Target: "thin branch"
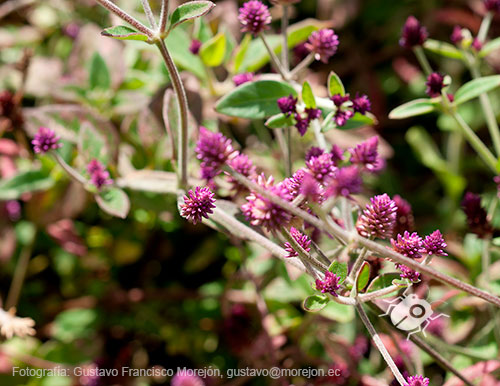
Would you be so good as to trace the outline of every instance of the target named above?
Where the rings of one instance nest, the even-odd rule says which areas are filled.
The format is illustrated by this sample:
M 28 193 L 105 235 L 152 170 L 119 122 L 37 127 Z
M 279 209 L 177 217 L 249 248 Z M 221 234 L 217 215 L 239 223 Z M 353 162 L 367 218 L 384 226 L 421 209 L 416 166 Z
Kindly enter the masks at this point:
M 287 33 L 289 18 L 289 6 L 283 3 L 282 8 L 283 11 L 282 16 L 281 23 L 282 45 L 282 64 L 286 72 L 288 72 L 290 64 L 289 63 L 289 59 L 288 38 Z
M 154 32 L 132 16 L 127 13 L 113 3 L 109 0 L 95 0 L 99 3 L 104 7 L 109 10 L 115 14 L 123 20 L 127 22 L 141 32 L 147 35 L 148 37 L 153 38 Z
M 34 242 L 36 238 L 36 232 L 33 236 L 33 238 L 28 245 L 24 246 L 20 253 L 19 259 L 18 259 L 9 291 L 5 305 L 5 309 L 8 310 L 12 307 L 16 307 L 21 292 L 29 262 L 32 253 Z
M 159 29 L 160 34 L 162 34 L 165 32 L 168 18 L 169 4 L 169 0 L 162 0 L 160 16 Z
M 152 11 L 148 0 L 141 0 L 144 11 L 148 20 L 148 21 L 153 29 L 153 30 L 157 30 L 158 26 L 157 25 Z
M 270 57 L 272 63 L 274 67 L 279 73 L 284 80 L 289 80 L 289 77 L 286 71 L 283 67 L 276 55 L 270 46 L 269 46 L 264 34 L 263 33 L 259 34 L 259 35 Z

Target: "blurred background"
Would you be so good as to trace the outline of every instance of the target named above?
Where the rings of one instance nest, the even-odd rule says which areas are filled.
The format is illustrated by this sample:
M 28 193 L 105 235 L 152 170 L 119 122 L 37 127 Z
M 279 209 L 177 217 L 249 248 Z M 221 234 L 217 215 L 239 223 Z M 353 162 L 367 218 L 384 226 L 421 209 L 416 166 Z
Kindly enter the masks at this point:
M 51 172 L 57 184 L 42 192 L 23 195 L 20 199 L 0 201 L 0 293 L 5 300 L 18 259 L 24 254 L 31 255 L 16 314 L 36 320 L 36 336 L 6 340 L 0 348 L 1 385 L 139 385 L 170 384 L 170 378 L 89 377 L 77 379 L 12 377 L 10 367 L 39 362 L 106 368 L 161 366 L 166 369 L 216 367 L 220 369 L 279 366 L 284 368 L 325 367 L 342 368 L 344 377 L 271 381 L 264 378 L 204 379 L 206 385 L 327 384 L 370 385 L 360 374 L 370 374 L 374 380 L 383 369 L 352 310 L 335 305 L 322 314 L 305 314 L 300 305 L 310 288 L 307 278 L 290 279 L 282 263 L 273 259 L 257 245 L 250 245 L 201 225 L 194 226 L 179 217 L 174 196 L 130 191 L 132 208 L 126 221 L 104 214 L 84 190 L 69 181 L 62 171 Z M 28 140 L 38 125 L 59 124 L 70 132 L 84 119 L 109 140 L 113 172 L 120 171 L 120 156 L 130 154 L 126 162 L 136 167 L 171 171 L 169 147 L 161 122 L 161 99 L 170 79 L 154 48 L 138 42 L 120 42 L 100 36 L 102 28 L 121 23 L 92 0 L 71 1 L 59 0 L 13 0 L 0 2 L 0 174 L 6 179 L 27 163 L 35 162 L 50 171 L 55 163 L 48 157 L 34 158 Z M 458 24 L 476 34 L 485 10 L 480 0 L 400 0 L 302 0 L 292 6 L 292 25 L 314 17 L 334 29 L 340 38 L 340 49 L 328 64 L 315 62 L 306 78 L 321 91 L 331 70 L 340 75 L 349 91 L 368 94 L 378 121 L 376 127 L 330 134 L 330 141 L 347 145 L 376 132 L 384 141 L 383 152 L 388 157 L 386 171 L 367 182 L 367 193 L 401 194 L 413 207 L 416 230 L 423 235 L 440 227 L 449 245 L 450 257 L 443 269 L 472 279 L 480 273 L 477 237 L 466 233 L 466 221 L 459 204 L 466 190 L 484 194 L 484 200 L 491 200 L 497 192 L 490 175 L 467 145 L 460 145 L 459 173 L 447 173 L 431 151 L 446 153 L 453 127 L 445 117 L 430 115 L 399 121 L 388 120 L 388 113 L 399 104 L 424 96 L 425 82 L 413 54 L 398 46 L 400 31 L 408 15 L 414 15 L 427 27 L 432 38 L 449 42 L 453 27 Z M 231 120 L 214 114 L 213 105 L 218 96 L 205 97 L 206 82 L 187 50 L 193 35 L 210 37 L 219 30 L 231 36 L 233 46 L 242 39 L 237 19 L 238 1 L 217 1 L 217 6 L 200 24 L 187 26 L 170 44 L 188 90 L 191 110 L 197 122 L 222 128 L 263 167 L 280 157 L 277 145 L 263 152 L 258 143 L 269 136 L 262 124 Z M 404 361 L 403 348 L 434 377 L 433 386 L 443 380 L 443 370 L 413 347 L 399 348 L 387 333 L 386 339 L 403 370 L 413 373 Z M 451 319 L 459 332 L 448 343 L 465 344 L 470 331 L 487 322 L 487 312 L 472 320 L 467 305 Z M 432 65 L 453 78 L 452 90 L 470 78 L 462 63 L 428 54 Z M 108 89 L 94 89 L 87 83 L 96 52 L 103 60 L 110 77 Z M 482 138 L 487 132 L 476 104 L 464 105 L 462 113 Z M 144 21 L 139 0 L 121 0 L 117 3 Z M 500 66 L 499 55 L 489 55 L 484 73 L 495 74 Z M 280 5 L 270 5 L 275 31 L 279 31 Z M 463 368 L 477 361 L 457 354 L 454 358 Z M 427 137 L 408 136 L 410 128 L 423 127 Z M 494 18 L 490 36 L 496 37 L 500 31 L 500 18 Z M 227 68 L 221 66 L 213 70 L 221 82 L 227 77 Z M 489 358 L 496 353 L 487 340 L 481 355 Z M 302 55 L 299 47 L 293 51 L 295 61 Z M 159 10 L 159 1 L 151 1 L 154 12 Z M 499 96 L 491 95 L 496 108 Z M 267 65 L 256 71 L 270 71 Z

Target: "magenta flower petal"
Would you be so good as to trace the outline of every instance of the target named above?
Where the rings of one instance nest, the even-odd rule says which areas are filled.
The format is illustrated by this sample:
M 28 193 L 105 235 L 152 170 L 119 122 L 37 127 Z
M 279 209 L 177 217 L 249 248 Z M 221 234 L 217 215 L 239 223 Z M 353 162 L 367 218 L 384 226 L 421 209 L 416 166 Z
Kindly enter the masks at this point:
M 181 211 L 181 216 L 185 218 L 194 224 L 201 222 L 203 218 L 208 218 L 209 214 L 213 214 L 213 210 L 216 206 L 215 203 L 216 201 L 214 193 L 207 187 L 201 187 L 197 186 L 194 191 L 190 189 L 184 197 L 184 203 L 180 205 Z

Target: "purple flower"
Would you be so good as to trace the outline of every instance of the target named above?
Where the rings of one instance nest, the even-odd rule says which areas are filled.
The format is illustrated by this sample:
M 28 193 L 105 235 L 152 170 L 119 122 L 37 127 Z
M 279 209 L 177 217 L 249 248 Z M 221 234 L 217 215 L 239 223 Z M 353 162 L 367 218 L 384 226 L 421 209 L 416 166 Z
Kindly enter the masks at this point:
M 316 279 L 315 283 L 317 290 L 323 293 L 328 293 L 332 295 L 337 297 L 339 295 L 335 292 L 340 289 L 340 283 L 339 285 L 340 278 L 335 274 L 326 270 L 324 280 Z
M 286 211 L 266 198 L 255 192 L 251 192 L 247 198 L 247 202 L 241 208 L 243 213 L 248 221 L 253 225 L 266 227 L 265 228 L 270 231 L 276 229 L 290 221 L 291 215 Z M 282 183 L 275 186 L 273 176 L 266 180 L 263 174 L 257 177 L 257 183 L 267 190 L 271 193 L 285 200 L 290 201 L 294 198 L 290 194 L 286 183 Z
M 487 214 L 485 210 L 481 205 L 481 200 L 480 196 L 470 192 L 467 192 L 461 204 L 464 211 L 467 217 L 467 223 L 470 231 L 482 237 L 492 232 L 492 228 L 487 218 Z
M 195 372 L 190 370 L 179 370 L 174 376 L 171 381 L 171 386 L 204 386 L 205 384 L 201 378 L 197 376 Z
M 236 154 L 232 146 L 232 141 L 220 133 L 212 132 L 202 126 L 200 128 L 199 139 L 195 150 L 197 154 L 197 158 L 201 161 L 201 172 L 202 178 L 209 180 L 216 176 L 220 172 L 220 168 L 231 158 Z
M 408 382 L 407 386 L 429 386 L 429 379 L 424 377 L 420 375 L 415 375 L 417 376 L 410 376 L 407 378 L 407 382 Z
M 425 27 L 423 27 L 417 19 L 413 16 L 409 16 L 402 30 L 402 35 L 400 41 L 400 46 L 411 49 L 412 48 L 423 45 L 423 44 L 428 37 L 428 33 Z
M 429 97 L 434 98 L 440 96 L 443 88 L 444 86 L 444 75 L 441 74 L 437 72 L 432 72 L 428 77 L 426 83 L 427 88 L 426 89 L 426 93 Z
M 460 44 L 464 38 L 462 31 L 462 28 L 459 26 L 455 26 L 450 37 L 450 40 L 456 45 Z
M 304 169 L 299 169 L 291 176 L 293 177 L 288 178 L 283 181 L 284 186 L 287 188 L 288 192 L 290 195 L 292 200 L 295 199 L 298 195 L 300 191 L 301 186 L 307 173 Z
M 396 215 L 397 209 L 396 202 L 389 197 L 386 193 L 370 198 L 371 204 L 368 204 L 357 222 L 356 228 L 359 234 L 365 237 L 369 237 L 385 239 L 392 237 L 394 227 L 396 222 Z
M 352 194 L 359 193 L 361 190 L 362 185 L 362 181 L 359 170 L 354 164 L 349 166 L 343 167 L 336 170 L 334 177 L 327 180 L 326 195 L 327 197 L 334 196 L 341 196 L 348 197 Z
M 379 157 L 377 149 L 378 145 L 378 136 L 373 136 L 364 142 L 358 145 L 354 148 L 348 149 L 351 154 L 351 162 L 358 165 L 363 168 L 370 172 L 376 172 L 382 169 L 384 165 L 383 160 Z
M 60 137 L 56 135 L 55 131 L 45 127 L 40 127 L 35 135 L 33 141 L 32 139 L 32 144 L 34 148 L 35 153 L 40 154 L 44 154 L 50 150 L 54 150 L 59 148 L 63 145 L 59 143 Z
M 330 98 L 333 102 L 337 108 L 336 112 L 333 118 L 334 121 L 337 126 L 340 127 L 344 126 L 347 122 L 354 114 L 353 110 L 346 109 L 345 102 L 350 100 L 349 94 L 343 96 L 339 94 L 335 94 Z
M 321 155 L 324 153 L 324 150 L 318 147 L 311 147 L 306 154 L 305 159 L 306 162 L 310 160 L 311 158 L 320 156 Z
M 307 119 L 309 122 L 315 119 L 317 119 L 321 117 L 321 110 L 316 108 L 307 108 L 306 107 L 305 112 L 307 116 Z
M 184 203 L 180 205 L 181 211 L 181 216 L 185 218 L 194 224 L 201 222 L 203 217 L 208 219 L 208 215 L 213 213 L 213 209 L 216 207 L 215 203 L 216 201 L 214 193 L 207 187 L 201 187 L 197 186 L 194 191 L 190 189 L 184 197 Z
M 484 0 L 484 4 L 487 10 L 489 11 L 496 12 L 500 12 L 500 1 L 498 0 Z
M 334 144 L 330 152 L 332 159 L 336 166 L 339 162 L 344 160 L 344 152 L 338 145 Z
M 94 159 L 87 164 L 87 171 L 90 176 L 91 183 L 97 187 L 100 190 L 103 186 L 112 184 L 113 181 L 110 177 L 109 173 L 101 163 L 98 160 Z
M 286 115 L 289 116 L 295 113 L 296 113 L 297 98 L 294 98 L 293 95 L 288 95 L 290 96 L 279 98 L 277 101 L 278 106 L 281 112 Z
M 334 177 L 336 168 L 333 162 L 330 154 L 326 153 L 317 157 L 313 157 L 308 161 L 306 163 L 307 168 L 312 176 L 319 182 L 323 183 L 326 179 Z
M 257 0 L 251 0 L 243 4 L 243 5 L 239 10 L 239 14 L 238 18 L 242 26 L 241 31 L 244 32 L 249 32 L 255 36 L 264 30 L 268 29 L 272 19 L 267 6 L 261 2 Z
M 309 126 L 309 120 L 306 118 L 302 118 L 300 114 L 298 113 L 295 114 L 295 119 L 296 123 L 295 126 L 301 136 L 304 136 Z
M 343 96 L 340 94 L 336 94 L 330 97 L 336 107 L 339 108 L 346 102 L 350 100 L 350 98 L 349 94 L 347 94 Z
M 481 51 L 481 50 L 483 47 L 483 42 L 477 37 L 475 37 L 472 42 L 471 47 L 477 52 Z
M 396 217 L 396 221 L 393 234 L 393 237 L 396 237 L 399 233 L 403 234 L 404 231 L 412 231 L 415 225 L 414 222 L 414 218 L 411 205 L 404 199 L 400 195 L 395 195 L 393 198 L 396 204 L 397 208 Z
M 445 242 L 440 230 L 437 230 L 425 237 L 423 245 L 428 255 L 445 256 L 449 255 L 443 250 L 448 246 Z
M 425 253 L 426 251 L 423 247 L 423 241 L 421 237 L 415 232 L 410 234 L 409 232 L 405 231 L 403 235 L 399 234 L 397 235 L 397 239 L 391 239 L 393 250 L 409 258 L 418 259 L 422 257 L 422 253 Z
M 339 42 L 338 37 L 332 29 L 324 29 L 312 32 L 306 44 L 306 48 L 315 55 L 315 59 L 327 63 L 330 57 L 332 57 L 336 52 L 338 48 Z
M 189 50 L 192 54 L 197 55 L 199 52 L 202 45 L 202 43 L 200 40 L 194 39 L 190 42 Z
M 400 276 L 401 278 L 410 280 L 412 282 L 418 282 L 420 279 L 420 273 L 404 265 L 400 264 L 396 264 L 396 267 L 401 271 Z
M 318 182 L 309 174 L 305 173 L 303 180 L 300 187 L 300 194 L 301 194 L 311 200 L 317 202 L 322 202 L 322 189 Z
M 248 73 L 244 73 L 233 76 L 232 80 L 236 86 L 240 86 L 240 85 L 245 83 L 250 82 L 254 79 L 254 74 L 250 72 Z
M 228 165 L 237 172 L 250 179 L 251 180 L 255 179 L 256 175 L 257 175 L 255 166 L 249 158 L 244 154 L 239 153 L 234 157 L 227 161 Z M 246 190 L 246 187 L 241 184 L 232 176 L 228 174 L 228 180 L 233 186 L 234 191 L 238 192 Z
M 306 252 L 310 252 L 310 247 L 311 241 L 308 236 L 307 236 L 303 234 L 295 228 L 291 226 L 290 233 L 293 238 Z M 285 242 L 284 247 L 285 245 L 285 249 L 288 253 L 287 258 L 297 257 L 299 255 L 298 254 L 289 242 Z
M 354 112 L 358 112 L 363 115 L 367 113 L 367 112 L 371 110 L 371 103 L 367 95 L 360 95 L 356 94 L 356 97 L 352 100 Z

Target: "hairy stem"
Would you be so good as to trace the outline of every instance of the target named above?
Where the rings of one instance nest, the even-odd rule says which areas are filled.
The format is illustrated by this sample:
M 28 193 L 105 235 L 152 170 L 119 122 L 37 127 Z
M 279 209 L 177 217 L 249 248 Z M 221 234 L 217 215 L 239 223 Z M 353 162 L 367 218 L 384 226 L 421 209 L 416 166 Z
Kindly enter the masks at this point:
M 178 171 L 179 187 L 185 190 L 188 184 L 187 162 L 188 156 L 188 108 L 187 99 L 184 87 L 176 66 L 163 40 L 158 40 L 156 44 L 160 51 L 163 57 L 171 79 L 174 91 L 177 97 L 180 113 L 181 129 L 178 138 Z
M 161 7 L 160 15 L 159 30 L 160 34 L 162 34 L 165 32 L 168 18 L 169 2 L 169 0 L 162 0 Z
M 123 20 L 127 22 L 141 32 L 147 35 L 148 37 L 153 38 L 154 32 L 139 21 L 127 13 L 109 0 L 95 0 L 99 3 L 104 7 L 115 14 Z
M 35 233 L 30 243 L 22 248 L 19 258 L 17 262 L 10 288 L 8 294 L 4 309 L 8 310 L 12 307 L 16 307 L 22 288 L 24 281 L 30 258 L 32 253 L 34 242 L 36 238 L 36 233 Z
M 489 10 L 484 17 L 481 24 L 477 37 L 481 42 L 484 42 L 487 36 L 493 17 L 493 13 Z
M 275 68 L 284 80 L 289 80 L 289 77 L 286 71 L 283 67 L 276 55 L 270 46 L 269 46 L 264 34 L 260 33 L 259 35 L 266 49 L 267 50 L 274 68 Z
M 407 384 L 404 378 L 400 372 L 375 329 L 364 310 L 361 304 L 358 302 L 355 307 L 363 323 L 367 329 L 370 334 L 375 345 L 381 354 L 383 358 L 387 364 L 389 368 L 401 386 L 405 386 Z
M 432 68 L 424 52 L 422 47 L 418 46 L 414 48 L 414 52 L 420 65 L 422 68 L 426 76 L 430 75 L 432 72 Z
M 153 29 L 153 30 L 157 30 L 157 25 L 148 0 L 141 0 L 144 11 L 148 20 L 148 21 Z
M 310 53 L 307 57 L 302 60 L 291 72 L 289 77 L 293 79 L 312 63 L 315 59 L 314 53 Z
M 293 237 L 287 229 L 283 227 L 282 230 L 282 234 L 299 256 L 300 260 L 301 260 L 307 268 L 308 263 L 313 266 L 319 270 L 323 272 L 327 271 L 328 267 L 322 263 L 316 260 L 306 251 L 302 247 Z M 316 279 L 316 276 L 313 272 L 312 276 Z

